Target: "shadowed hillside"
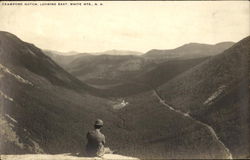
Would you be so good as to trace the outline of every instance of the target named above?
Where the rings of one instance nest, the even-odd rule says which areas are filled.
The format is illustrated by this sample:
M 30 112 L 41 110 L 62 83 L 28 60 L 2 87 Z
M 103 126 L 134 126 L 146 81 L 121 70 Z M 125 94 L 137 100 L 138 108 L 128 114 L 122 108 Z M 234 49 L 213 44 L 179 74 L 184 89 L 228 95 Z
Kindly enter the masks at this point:
M 189 113 L 195 117 L 206 123 L 211 125 L 215 130 L 220 138 L 231 151 L 234 157 L 239 158 L 245 158 L 250 155 L 250 150 L 249 143 L 250 139 L 249 98 L 249 85 L 250 43 L 250 37 L 247 37 L 234 45 L 222 53 L 198 65 L 173 79 L 168 83 L 159 87 L 160 94 L 166 102 L 186 113 Z
M 0 76 L 1 80 L 0 87 L 1 117 L 1 128 L 5 129 L 0 131 L 1 138 L 1 153 L 44 153 L 79 152 L 84 146 L 86 142 L 85 136 L 88 130 L 92 129 L 92 122 L 97 118 L 101 117 L 110 128 L 106 128 L 108 137 L 112 137 L 111 135 L 121 134 L 123 130 L 116 127 L 121 121 L 111 112 L 108 100 L 91 96 L 86 92 L 89 87 L 78 80 L 66 72 L 48 57 L 44 55 L 42 51 L 31 44 L 25 43 L 12 34 L 5 32 L 0 32 L 0 70 Z M 109 141 L 109 145 L 115 146 L 125 139 L 121 138 L 117 140 Z M 109 130 L 112 128 L 116 128 L 116 130 Z

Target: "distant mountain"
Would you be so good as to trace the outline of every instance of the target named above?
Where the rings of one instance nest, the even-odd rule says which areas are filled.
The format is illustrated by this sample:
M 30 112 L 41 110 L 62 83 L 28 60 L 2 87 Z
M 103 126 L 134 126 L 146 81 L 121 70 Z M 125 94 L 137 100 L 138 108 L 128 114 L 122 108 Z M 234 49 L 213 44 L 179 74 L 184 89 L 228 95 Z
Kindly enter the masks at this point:
M 215 130 L 220 138 L 231 151 L 234 158 L 245 158 L 250 155 L 250 150 L 249 146 L 250 138 L 250 124 L 249 113 L 250 107 L 249 102 L 250 98 L 249 93 L 250 76 L 249 72 L 250 58 L 250 37 L 247 37 L 226 50 L 221 54 L 209 59 L 185 72 L 179 75 L 167 83 L 159 87 L 159 91 L 165 102 L 184 112 L 192 115 L 204 122 L 211 125 Z
M 186 44 L 182 46 L 175 49 L 164 50 L 160 50 L 154 49 L 149 51 L 142 56 L 149 58 L 162 59 L 173 59 L 180 58 L 184 59 L 189 58 L 198 58 L 202 57 L 213 56 L 218 54 L 222 52 L 230 47 L 235 43 L 233 42 L 223 42 L 213 45 L 196 43 L 192 43 Z
M 68 65 L 73 61 L 78 58 L 87 56 L 91 56 L 91 54 L 83 53 L 72 52 L 68 53 L 64 53 L 56 51 L 48 50 L 43 50 L 43 52 L 58 64 L 62 67 L 64 68 Z
M 56 62 L 70 73 L 77 77 L 79 79 L 85 82 L 93 84 L 105 84 L 105 85 L 113 83 L 117 83 L 121 82 L 124 77 L 126 79 L 135 76 L 138 72 L 149 69 L 151 63 L 150 61 L 136 55 L 142 54 L 140 52 L 130 51 L 116 50 L 112 50 L 103 52 L 93 53 L 77 53 L 79 54 L 65 56 L 58 52 L 45 50 L 45 54 L 52 58 Z
M 72 74 L 82 81 L 96 86 L 110 86 L 114 84 L 117 85 L 134 79 L 137 77 L 157 68 L 162 63 L 168 63 L 168 61 L 177 61 L 181 60 L 202 58 L 209 57 L 213 56 L 220 53 L 226 49 L 233 45 L 233 42 L 224 42 L 214 45 L 203 44 L 193 43 L 187 44 L 172 50 L 152 50 L 143 55 L 138 52 L 114 50 L 92 54 L 80 54 L 68 56 L 64 56 L 56 54 L 46 53 L 54 60 L 65 69 Z M 130 54 L 132 55 L 125 55 Z
M 155 64 L 151 66 L 153 68 L 146 70 L 142 70 L 141 72 L 137 72 L 135 73 L 137 74 L 132 77 L 126 79 L 124 77 L 123 82 L 113 86 L 109 86 L 101 90 L 94 92 L 99 94 L 98 95 L 106 97 L 120 97 L 129 96 L 147 91 L 152 90 L 152 88 L 154 88 L 166 83 L 180 74 L 197 65 L 208 59 L 207 57 L 202 57 L 204 58 L 185 59 L 175 60 L 170 60 L 159 64 Z
M 143 53 L 135 51 L 122 50 L 118 50 L 112 49 L 114 50 L 110 50 L 102 52 L 97 52 L 94 54 L 101 55 L 103 54 L 108 55 L 142 55 Z
M 156 65 L 155 63 L 143 58 L 139 56 L 129 55 L 96 55 L 98 56 L 87 57 L 83 57 L 75 60 L 69 64 L 66 70 L 70 73 L 75 76 L 79 79 L 85 82 L 93 84 L 107 84 L 120 83 L 125 81 L 134 77 L 139 73 L 147 71 L 154 67 Z
M 68 66 L 71 62 L 79 58 L 83 58 L 99 55 L 111 55 L 109 56 L 115 55 L 113 56 L 122 55 L 139 55 L 144 54 L 139 52 L 134 51 L 116 50 L 110 50 L 102 52 L 84 53 L 74 52 L 76 51 L 68 52 L 61 52 L 50 50 L 43 50 L 44 53 L 51 58 L 56 62 L 62 67 L 64 68 Z

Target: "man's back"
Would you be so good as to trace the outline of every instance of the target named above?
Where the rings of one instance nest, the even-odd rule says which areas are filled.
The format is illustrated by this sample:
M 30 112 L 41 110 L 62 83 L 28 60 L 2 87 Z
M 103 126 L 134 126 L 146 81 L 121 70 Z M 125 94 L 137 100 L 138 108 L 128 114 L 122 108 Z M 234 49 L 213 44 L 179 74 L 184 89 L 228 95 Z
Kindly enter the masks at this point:
M 86 150 L 89 156 L 101 156 L 105 153 L 104 152 L 105 136 L 100 132 L 101 131 L 97 129 L 89 132 L 88 132 L 87 136 L 88 142 L 86 148 Z

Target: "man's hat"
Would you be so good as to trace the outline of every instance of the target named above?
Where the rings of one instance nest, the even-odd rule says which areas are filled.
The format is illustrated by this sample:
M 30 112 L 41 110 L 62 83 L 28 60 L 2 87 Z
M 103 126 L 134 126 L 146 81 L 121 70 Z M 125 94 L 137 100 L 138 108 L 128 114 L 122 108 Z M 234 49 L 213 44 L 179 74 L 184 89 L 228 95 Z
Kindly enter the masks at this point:
M 102 126 L 103 126 L 104 123 L 103 122 L 101 119 L 97 119 L 95 122 L 95 125 Z

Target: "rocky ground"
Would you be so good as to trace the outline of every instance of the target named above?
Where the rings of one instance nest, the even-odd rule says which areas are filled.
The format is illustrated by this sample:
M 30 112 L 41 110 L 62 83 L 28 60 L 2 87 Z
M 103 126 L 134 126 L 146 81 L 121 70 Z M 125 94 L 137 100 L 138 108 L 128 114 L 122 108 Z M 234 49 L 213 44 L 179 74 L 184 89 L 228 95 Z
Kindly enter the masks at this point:
M 54 155 L 42 154 L 26 154 L 24 155 L 1 155 L 1 160 L 139 160 L 136 158 L 130 157 L 114 154 L 107 154 L 102 157 L 81 157 L 73 156 L 69 154 L 58 154 Z

